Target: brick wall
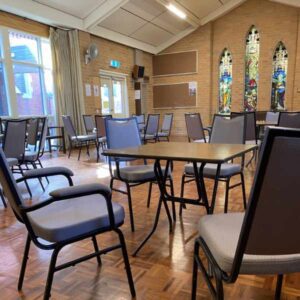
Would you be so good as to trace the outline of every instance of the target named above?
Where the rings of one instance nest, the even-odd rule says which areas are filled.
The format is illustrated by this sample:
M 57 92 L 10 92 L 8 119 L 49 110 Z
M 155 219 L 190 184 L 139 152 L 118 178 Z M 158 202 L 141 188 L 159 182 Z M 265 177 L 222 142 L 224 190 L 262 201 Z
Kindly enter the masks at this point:
M 200 112 L 205 125 L 210 124 L 213 113 L 217 112 L 218 106 L 218 86 L 219 58 L 224 48 L 228 48 L 232 52 L 233 62 L 232 111 L 243 110 L 245 57 L 245 39 L 251 25 L 255 25 L 260 33 L 260 50 L 258 94 L 258 110 L 270 110 L 271 92 L 272 60 L 274 49 L 279 41 L 284 41 L 289 54 L 286 96 L 286 105 L 288 110 L 300 110 L 300 25 L 299 16 L 300 10 L 293 7 L 279 4 L 265 0 L 248 0 L 239 7 L 222 17 L 202 27 L 162 52 L 162 53 L 192 50 L 198 50 L 198 74 L 194 75 L 160 77 L 153 80 L 154 84 L 198 81 L 198 100 L 197 107 L 192 109 L 174 109 L 175 120 L 172 134 L 185 134 L 184 113 L 192 111 Z M 163 114 L 166 110 L 156 110 Z
M 94 36 L 86 32 L 79 31 L 79 39 L 81 60 L 83 84 L 88 83 L 93 83 L 99 76 L 100 69 L 110 71 L 123 73 L 128 75 L 127 78 L 127 85 L 129 109 L 129 114 L 135 113 L 134 84 L 131 75 L 134 64 L 134 49 L 105 39 Z M 149 105 L 146 106 L 150 108 L 152 104 L 152 55 L 147 53 L 143 53 L 143 58 L 145 69 L 145 75 L 150 77 L 150 81 L 147 87 L 147 95 L 150 99 L 145 99 Z M 85 95 L 85 106 L 86 114 L 95 114 L 100 107 L 101 103 L 100 97 L 86 97 Z M 99 51 L 98 57 L 86 65 L 84 61 L 84 55 L 88 46 L 92 43 L 97 44 Z M 120 61 L 121 65 L 120 69 L 111 68 L 109 65 L 112 59 Z

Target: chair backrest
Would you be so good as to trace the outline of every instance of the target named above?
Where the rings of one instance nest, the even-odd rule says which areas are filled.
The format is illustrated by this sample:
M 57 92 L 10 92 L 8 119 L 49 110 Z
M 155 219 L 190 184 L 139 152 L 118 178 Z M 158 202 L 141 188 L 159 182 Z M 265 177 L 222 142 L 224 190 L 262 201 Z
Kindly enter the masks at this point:
M 145 134 L 154 135 L 156 135 L 158 133 L 159 125 L 159 121 L 160 115 L 158 114 L 148 114 L 146 127 L 145 132 Z
M 279 112 L 275 112 L 269 111 L 266 113 L 266 117 L 265 121 L 268 122 L 269 122 L 277 124 L 278 122 L 279 116 Z
M 95 120 L 97 135 L 97 137 L 102 137 L 106 136 L 106 130 L 105 119 L 108 118 L 112 118 L 112 115 L 95 115 Z
M 295 128 L 299 128 L 300 130 L 300 112 L 280 112 L 278 123 L 278 126 L 283 127 Z
M 38 155 L 39 155 L 44 152 L 45 144 L 46 144 L 46 140 L 48 132 L 48 118 L 46 117 L 40 119 L 42 125 L 41 130 L 41 134 L 39 144 Z
M 62 118 L 65 130 L 65 131 L 70 139 L 77 136 L 76 133 L 75 129 L 70 116 L 66 115 L 63 115 Z
M 83 115 L 83 119 L 86 133 L 87 134 L 93 133 L 95 126 L 94 117 L 91 115 Z
M 245 116 L 241 115 L 231 119 L 224 118 L 224 117 L 219 115 L 215 115 L 214 117 L 212 129 L 210 137 L 210 143 L 217 144 L 223 143 L 226 144 L 245 144 Z
M 132 117 L 135 117 L 137 120 L 138 124 L 145 124 L 145 114 L 142 114 L 138 115 L 132 114 Z
M 136 147 L 141 145 L 141 141 L 137 122 L 135 118 L 125 118 L 121 119 L 107 118 L 105 120 L 106 133 L 107 141 L 107 148 L 110 149 L 126 148 L 131 147 Z
M 25 120 L 7 120 L 6 125 L 6 129 L 4 137 L 3 145 L 3 149 L 5 154 L 7 158 L 13 158 L 22 159 L 24 155 L 25 150 L 26 132 L 27 121 Z
M 234 263 L 235 272 L 238 272 L 243 254 L 264 255 L 287 255 L 300 253 L 300 236 L 298 231 L 300 224 L 299 214 L 300 208 L 298 180 L 300 176 L 300 130 L 273 127 L 267 129 L 264 141 L 262 145 L 261 155 L 259 161 L 250 195 L 249 201 L 240 235 Z
M 39 118 L 32 118 L 27 121 L 27 139 L 26 141 L 28 146 L 36 146 L 39 138 L 38 134 L 39 130 L 40 120 Z
M 22 196 L 19 191 L 15 180 L 9 167 L 7 163 L 6 157 L 3 150 L 0 147 L 0 183 L 2 187 L 4 193 L 18 220 L 22 222 L 20 207 L 22 204 L 23 199 Z
M 166 133 L 170 134 L 172 126 L 173 117 L 173 113 L 167 113 L 165 114 L 164 114 L 162 126 L 161 130 L 164 132 L 168 132 Z
M 243 115 L 245 116 L 245 123 L 246 121 L 245 128 L 245 141 L 255 140 L 255 142 L 257 138 L 256 123 L 256 113 L 254 112 L 231 112 L 231 118 L 232 118 Z
M 202 122 L 201 117 L 199 113 L 186 113 L 185 115 L 185 119 L 187 131 L 187 133 L 189 141 L 191 141 L 205 139 L 205 136 Z

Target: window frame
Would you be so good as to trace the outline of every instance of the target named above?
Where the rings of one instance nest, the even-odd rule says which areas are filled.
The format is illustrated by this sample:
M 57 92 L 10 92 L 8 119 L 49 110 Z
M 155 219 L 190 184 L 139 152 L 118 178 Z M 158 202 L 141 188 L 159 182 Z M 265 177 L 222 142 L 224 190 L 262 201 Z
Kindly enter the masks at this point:
M 55 96 L 55 87 L 53 83 L 54 105 L 55 109 L 53 114 L 49 114 L 47 107 L 47 95 L 44 75 L 45 71 L 49 71 L 53 74 L 53 68 L 46 67 L 43 63 L 42 44 L 43 40 L 47 40 L 47 38 L 23 31 L 17 29 L 11 28 L 4 26 L 0 26 L 0 46 L 2 50 L 2 57 L 0 57 L 0 61 L 3 65 L 4 71 L 6 92 L 8 105 L 9 117 L 21 117 L 25 116 L 28 117 L 28 115 L 22 115 L 18 113 L 17 95 L 15 89 L 15 84 L 14 71 L 13 66 L 16 65 L 31 67 L 39 69 L 40 85 L 41 92 L 42 96 L 43 115 L 46 116 L 51 117 L 55 124 L 56 123 L 57 115 L 57 106 Z M 26 61 L 22 61 L 16 60 L 11 57 L 11 53 L 9 35 L 10 32 L 18 33 L 30 36 L 37 39 L 38 62 L 34 63 Z

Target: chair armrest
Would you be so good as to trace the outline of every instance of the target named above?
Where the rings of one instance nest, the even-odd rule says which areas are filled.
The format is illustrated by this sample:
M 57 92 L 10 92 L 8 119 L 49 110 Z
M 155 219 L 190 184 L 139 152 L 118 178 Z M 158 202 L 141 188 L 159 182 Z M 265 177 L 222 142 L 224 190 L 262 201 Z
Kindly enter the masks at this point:
M 55 190 L 49 193 L 52 198 L 57 199 L 62 199 L 78 197 L 90 195 L 99 193 L 105 197 L 111 197 L 111 191 L 109 187 L 105 185 L 99 183 L 95 183 L 93 184 L 87 184 L 68 187 Z
M 25 180 L 46 177 L 56 176 L 60 175 L 64 176 L 68 179 L 69 183 L 72 187 L 73 183 L 73 182 L 70 176 L 74 176 L 74 173 L 69 169 L 65 167 L 49 167 L 47 168 L 42 168 L 25 171 L 22 177 L 16 180 L 17 182 L 21 182 Z

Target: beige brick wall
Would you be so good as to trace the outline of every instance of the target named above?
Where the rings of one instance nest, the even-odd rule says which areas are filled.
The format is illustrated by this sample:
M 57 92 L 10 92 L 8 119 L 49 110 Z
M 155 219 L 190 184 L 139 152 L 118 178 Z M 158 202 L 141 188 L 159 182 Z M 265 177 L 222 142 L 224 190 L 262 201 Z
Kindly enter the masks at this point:
M 174 109 L 175 119 L 173 130 L 173 134 L 185 134 L 184 113 L 192 111 L 200 112 L 205 125 L 209 124 L 213 113 L 217 112 L 218 94 L 219 58 L 224 48 L 228 48 L 232 52 L 233 59 L 232 110 L 243 110 L 245 57 L 245 39 L 249 29 L 252 25 L 256 26 L 260 33 L 260 52 L 258 98 L 258 110 L 270 110 L 272 63 L 273 52 L 278 42 L 283 41 L 288 49 L 289 59 L 286 95 L 286 105 L 288 110 L 300 110 L 300 25 L 299 16 L 300 10 L 293 7 L 279 4 L 265 0 L 248 0 L 242 5 L 226 15 L 198 29 L 188 36 L 166 49 L 163 53 L 170 52 L 193 50 L 198 50 L 198 75 L 173 76 L 154 78 L 153 84 L 198 81 L 198 104 L 196 108 L 190 109 Z M 162 114 L 166 110 L 156 110 Z
M 105 39 L 94 36 L 86 32 L 79 31 L 79 39 L 81 59 L 82 72 L 83 84 L 93 82 L 99 75 L 100 69 L 110 71 L 123 73 L 128 75 L 127 78 L 127 85 L 129 109 L 129 114 L 135 113 L 134 87 L 134 83 L 131 76 L 134 64 L 134 49 Z M 152 55 L 147 53 L 143 53 L 143 57 L 145 68 L 145 75 L 150 77 L 150 81 L 147 90 L 148 99 L 145 99 L 149 108 L 152 104 Z M 85 95 L 85 106 L 86 114 L 95 114 L 97 109 L 99 109 L 101 105 L 101 101 L 100 97 L 86 97 Z M 84 61 L 84 55 L 90 43 L 98 45 L 99 53 L 98 57 L 88 64 L 86 65 Z M 114 69 L 109 66 L 110 62 L 112 59 L 120 61 L 121 65 L 120 69 Z

